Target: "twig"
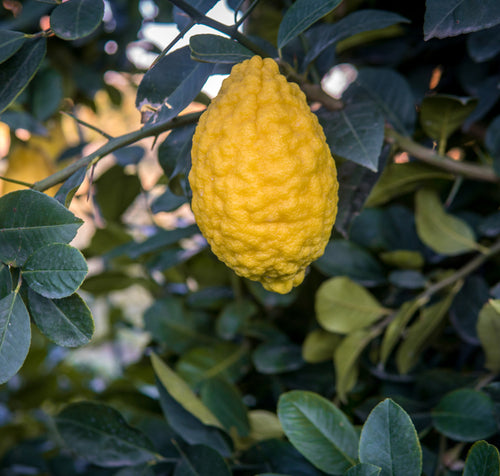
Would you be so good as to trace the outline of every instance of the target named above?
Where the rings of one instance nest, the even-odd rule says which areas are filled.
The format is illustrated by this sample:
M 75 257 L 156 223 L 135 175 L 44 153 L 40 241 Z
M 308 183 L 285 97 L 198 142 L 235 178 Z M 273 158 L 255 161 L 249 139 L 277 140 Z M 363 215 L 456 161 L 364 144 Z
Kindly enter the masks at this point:
M 411 155 L 430 165 L 437 167 L 457 175 L 463 176 L 467 178 L 494 183 L 500 183 L 500 178 L 491 167 L 488 166 L 453 160 L 434 151 L 412 140 L 410 137 L 401 135 L 391 128 L 385 128 L 385 135 L 388 142 L 397 144 L 401 149 L 407 152 Z
M 97 127 L 82 120 L 73 114 L 65 111 L 61 111 L 61 114 L 65 114 L 73 119 L 78 123 L 85 127 L 95 131 L 104 137 L 109 140 L 114 138 L 111 135 L 103 131 Z

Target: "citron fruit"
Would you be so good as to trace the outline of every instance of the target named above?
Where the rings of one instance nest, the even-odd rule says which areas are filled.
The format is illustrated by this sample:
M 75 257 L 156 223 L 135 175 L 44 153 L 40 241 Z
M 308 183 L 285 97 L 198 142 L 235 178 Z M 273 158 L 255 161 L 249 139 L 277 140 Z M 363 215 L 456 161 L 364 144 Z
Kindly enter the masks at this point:
M 199 227 L 215 255 L 239 275 L 262 283 L 267 290 L 285 294 L 303 281 L 307 266 L 324 253 L 337 212 L 338 188 L 335 164 L 316 116 L 312 113 L 300 88 L 280 74 L 276 61 L 255 56 L 233 67 L 230 76 L 224 81 L 219 93 L 202 115 L 193 137 L 192 162 L 189 180 L 192 191 L 192 209 Z

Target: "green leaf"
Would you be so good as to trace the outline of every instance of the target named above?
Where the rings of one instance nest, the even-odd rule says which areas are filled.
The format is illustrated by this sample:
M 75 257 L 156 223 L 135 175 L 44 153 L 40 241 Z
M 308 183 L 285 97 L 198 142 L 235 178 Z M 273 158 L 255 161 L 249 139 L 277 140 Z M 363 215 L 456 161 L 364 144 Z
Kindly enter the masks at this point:
M 378 168 L 379 157 L 381 153 L 384 137 L 384 117 L 380 109 L 367 94 L 355 87 L 350 87 L 342 97 L 344 107 L 336 111 L 322 112 L 318 115 L 329 145 L 335 157 L 337 155 L 376 172 Z
M 458 129 L 477 106 L 477 98 L 472 98 L 462 97 L 440 94 L 438 95 L 428 96 L 423 99 L 420 112 L 420 122 L 424 130 L 427 135 L 441 144 L 446 142 L 450 135 Z
M 500 42 L 497 41 L 500 34 L 500 26 L 497 26 L 467 35 L 467 49 L 472 59 L 477 62 L 483 62 L 494 58 L 500 51 Z
M 324 255 L 317 260 L 314 265 L 316 267 L 327 276 L 346 276 L 352 280 L 364 286 L 374 286 L 381 285 L 386 283 L 385 271 L 375 258 L 367 251 L 363 248 L 348 240 L 331 240 L 327 245 L 325 249 Z
M 207 380 L 202 384 L 200 396 L 202 401 L 212 412 L 217 417 L 228 433 L 232 434 L 232 430 L 236 430 L 237 434 L 241 437 L 249 436 L 250 426 L 247 409 L 244 403 L 237 387 L 226 380 L 221 378 L 213 378 Z
M 76 347 L 87 344 L 91 340 L 94 330 L 94 324 L 91 311 L 82 299 L 76 293 L 70 296 L 62 299 L 48 299 L 38 294 L 33 291 L 29 290 L 28 295 L 28 302 L 30 313 L 35 323 L 43 334 L 58 345 L 65 347 Z
M 25 306 L 21 298 L 17 292 L 13 291 L 2 299 L 0 299 L 0 384 L 7 381 L 17 373 L 23 364 L 28 352 L 30 346 L 31 338 L 30 318 Z
M 296 0 L 286 12 L 280 24 L 278 32 L 278 39 L 277 43 L 279 49 L 283 48 L 286 44 L 303 32 L 317 21 L 326 15 L 338 6 L 342 0 Z
M 192 391 L 188 384 L 163 362 L 155 353 L 150 356 L 153 368 L 159 380 L 171 397 L 176 401 L 187 411 L 194 416 L 204 424 L 213 426 L 218 428 L 222 428 L 221 424 L 213 414 Z
M 360 463 L 355 466 L 351 467 L 345 474 L 345 476 L 377 476 L 381 474 L 382 469 L 379 467 L 371 464 L 365 463 Z
M 46 38 L 42 37 L 37 39 L 27 40 L 19 50 L 13 56 L 3 63 L 0 69 L 0 114 L 8 108 L 25 88 L 31 80 L 39 68 L 46 54 Z
M 56 36 L 65 40 L 73 40 L 86 37 L 95 31 L 101 23 L 104 15 L 104 4 L 103 0 L 68 0 L 68 1 L 56 7 L 52 12 L 50 16 L 50 25 Z
M 219 35 L 204 34 L 190 36 L 189 45 L 191 49 L 191 54 L 194 59 L 205 62 L 214 63 L 227 63 L 232 64 L 241 62 L 254 56 L 254 53 L 236 41 Z
M 358 359 L 365 348 L 372 339 L 374 337 L 370 331 L 365 329 L 361 329 L 354 332 L 345 337 L 336 349 L 334 353 L 334 363 L 336 375 L 336 390 L 337 394 L 342 401 L 346 400 L 348 392 L 353 388 L 357 381 L 358 371 L 357 365 Z
M 310 47 L 305 56 L 303 62 L 303 68 L 306 69 L 307 65 L 315 59 L 326 49 L 336 43 L 354 35 L 365 32 L 382 29 L 398 23 L 409 23 L 409 20 L 393 12 L 380 10 L 368 9 L 364 9 L 350 13 L 333 24 L 321 24 L 314 27 L 305 34 Z
M 365 204 L 366 207 L 375 207 L 383 204 L 396 197 L 412 192 L 419 187 L 421 183 L 429 180 L 444 179 L 452 180 L 453 176 L 428 165 L 418 162 L 409 162 L 404 164 L 391 163 L 386 166 L 379 180 L 374 187 Z
M 478 249 L 478 245 L 475 240 L 474 232 L 465 221 L 446 212 L 442 205 L 437 192 L 427 188 L 422 188 L 415 195 L 415 201 L 416 213 L 415 218 L 416 222 L 417 232 L 421 240 L 430 248 L 436 252 L 446 255 L 456 255 Z
M 153 445 L 146 435 L 140 431 L 128 425 L 124 418 L 118 411 L 107 405 L 89 402 L 78 402 L 66 406 L 55 418 L 56 428 L 66 446 L 79 455 L 100 466 L 111 467 L 131 466 L 146 462 L 152 462 L 158 458 Z
M 468 452 L 463 473 L 463 476 L 500 476 L 500 456 L 497 448 L 485 441 L 478 441 L 472 445 L 472 446 Z
M 22 274 L 29 286 L 39 294 L 47 298 L 63 298 L 71 295 L 80 287 L 88 271 L 87 263 L 81 252 L 72 246 L 60 243 L 53 243 L 37 249 L 28 259 L 22 269 Z
M 278 403 L 278 416 L 287 437 L 299 452 L 315 466 L 328 474 L 335 474 L 342 473 L 355 464 L 358 450 L 358 435 L 348 419 L 336 406 L 324 398 L 311 392 L 295 390 L 285 393 L 280 396 Z
M 302 357 L 306 363 L 318 363 L 330 360 L 332 360 L 334 352 L 341 340 L 341 336 L 327 332 L 321 329 L 315 329 L 308 334 L 305 339 L 302 346 Z
M 32 82 L 30 90 L 32 94 L 31 101 L 33 115 L 40 121 L 45 121 L 51 117 L 58 109 L 63 97 L 63 77 L 56 69 L 47 69 L 39 72 Z
M 177 362 L 176 369 L 180 376 L 186 380 L 191 386 L 196 386 L 208 379 L 219 377 L 226 379 L 233 382 L 239 379 L 246 371 L 248 367 L 248 349 L 244 346 L 239 346 L 232 343 L 221 342 L 209 347 L 199 347 L 191 349 L 184 353 Z
M 496 172 L 500 177 L 500 116 L 497 116 L 490 124 L 487 129 L 485 139 L 485 144 L 488 150 L 493 158 L 493 165 Z
M 459 389 L 446 394 L 432 411 L 432 416 L 434 425 L 437 430 L 446 436 L 457 441 L 472 442 L 481 439 L 487 438 L 498 432 L 498 430 L 495 420 L 495 411 L 493 402 L 489 396 L 482 392 L 471 389 Z
M 376 321 L 387 312 L 373 296 L 370 292 L 358 284 L 346 277 L 336 277 L 326 281 L 321 285 L 316 294 L 315 305 L 316 317 L 320 325 L 328 331 L 343 334 L 348 334 L 356 330 L 364 328 L 369 326 Z
M 400 406 L 390 399 L 385 399 L 374 408 L 366 420 L 361 433 L 359 447 L 359 457 L 361 462 L 375 465 L 382 468 L 380 476 L 420 476 L 422 469 L 422 453 L 417 433 L 409 416 Z
M 54 199 L 40 192 L 29 190 L 15 191 L 0 198 L 0 261 L 17 266 L 22 266 L 30 255 L 38 249 L 52 242 L 68 243 L 75 237 L 77 230 L 82 225 L 82 220 L 76 217 L 62 205 Z
M 500 4 L 495 0 L 427 0 L 424 23 L 424 39 L 428 40 L 432 38 L 444 38 L 472 32 L 488 28 L 500 23 Z
M 414 367 L 421 357 L 423 350 L 433 341 L 431 339 L 443 320 L 447 315 L 455 294 L 459 290 L 458 286 L 443 299 L 430 306 L 423 309 L 419 318 L 408 330 L 405 339 L 398 349 L 396 356 L 396 362 L 398 369 L 401 374 L 405 374 L 413 367 Z
M 222 338 L 227 340 L 232 339 L 235 337 L 241 328 L 249 318 L 255 314 L 258 310 L 257 306 L 252 301 L 245 299 L 240 299 L 226 305 L 217 319 L 216 326 L 217 334 Z
M 252 354 L 252 360 L 259 373 L 266 374 L 277 374 L 296 370 L 304 366 L 301 349 L 298 345 L 290 342 L 267 342 L 258 346 Z
M 188 126 L 172 130 L 158 148 L 158 160 L 164 172 L 166 177 L 170 180 L 180 174 L 186 175 L 191 163 L 191 156 L 192 138 L 197 125 L 190 125 Z
M 0 299 L 1 299 L 8 295 L 12 290 L 12 279 L 9 267 L 0 263 Z
M 479 314 L 477 325 L 477 331 L 480 342 L 486 357 L 485 367 L 495 373 L 500 372 L 500 347 L 498 344 L 500 340 L 500 308 L 494 306 L 494 301 L 491 300 L 483 306 Z M 500 300 L 496 300 L 497 303 L 500 304 Z
M 401 336 L 403 331 L 414 314 L 422 304 L 419 300 L 413 300 L 403 303 L 399 310 L 395 314 L 385 332 L 382 342 L 380 360 L 384 366 L 390 354 Z
M 187 448 L 181 452 L 181 458 L 174 471 L 173 476 L 230 476 L 231 473 L 223 457 L 218 452 L 211 448 L 203 445 L 194 445 Z
M 7 60 L 19 50 L 26 40 L 26 37 L 24 33 L 16 31 L 4 30 L 0 30 L 0 64 Z
M 164 193 L 156 198 L 151 205 L 151 211 L 155 214 L 161 212 L 172 212 L 178 209 L 182 205 L 188 202 L 187 197 L 174 194 L 169 188 Z

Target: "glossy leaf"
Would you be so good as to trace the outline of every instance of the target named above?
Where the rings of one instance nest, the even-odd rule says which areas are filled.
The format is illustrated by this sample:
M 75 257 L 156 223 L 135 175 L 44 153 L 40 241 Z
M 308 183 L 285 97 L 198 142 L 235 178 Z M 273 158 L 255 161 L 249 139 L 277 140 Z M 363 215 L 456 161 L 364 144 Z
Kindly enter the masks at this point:
M 347 334 L 359 329 L 367 327 L 376 321 L 387 312 L 375 298 L 363 287 L 346 277 L 336 277 L 326 281 L 321 285 L 316 294 L 315 305 L 316 317 L 320 325 L 327 331 L 343 334 Z
M 473 231 L 467 223 L 461 219 L 450 214 L 446 213 L 436 192 L 426 188 L 422 188 L 415 195 L 416 217 L 415 215 L 417 232 L 421 240 L 430 248 L 438 253 L 446 255 L 455 255 L 475 250 L 478 248 Z
M 485 441 L 478 441 L 473 444 L 468 453 L 465 461 L 465 465 L 463 473 L 463 476 L 500 476 L 500 457 L 498 449 L 493 445 L 490 444 Z
M 111 467 L 131 466 L 146 462 L 156 461 L 157 457 L 153 444 L 142 432 L 128 425 L 122 415 L 116 410 L 104 404 L 88 402 L 78 402 L 67 406 L 54 418 L 57 430 L 66 446 L 79 455 L 100 466 Z
M 90 310 L 81 297 L 76 294 L 70 296 L 62 299 L 48 299 L 30 290 L 28 291 L 29 300 L 29 307 L 30 313 L 36 325 L 44 335 L 58 345 L 65 347 L 76 347 L 87 344 L 92 337 L 94 330 L 94 323 Z
M 86 37 L 95 31 L 101 23 L 104 15 L 104 4 L 103 0 L 70 0 L 57 6 L 52 12 L 50 16 L 50 22 L 51 28 L 58 37 L 67 40 L 73 40 Z
M 339 344 L 342 338 L 338 335 L 327 332 L 321 329 L 315 329 L 308 334 L 305 339 L 302 346 L 302 358 L 308 363 L 318 363 L 334 359 L 333 358 L 333 354 L 336 348 Z
M 446 317 L 454 296 L 459 288 L 455 287 L 456 288 L 443 299 L 423 309 L 419 318 L 408 330 L 405 339 L 399 348 L 396 354 L 396 362 L 399 372 L 403 374 L 407 373 L 420 359 L 423 351 L 429 344 L 433 335 L 439 327 L 444 318 Z
M 386 283 L 385 273 L 382 267 L 375 258 L 363 248 L 350 241 L 344 240 L 332 240 L 327 245 L 324 255 L 317 260 L 314 264 L 321 272 L 328 276 L 346 276 L 352 280 L 364 286 L 376 286 Z
M 342 401 L 346 401 L 348 392 L 353 388 L 356 383 L 358 374 L 358 360 L 365 348 L 373 337 L 370 331 L 365 329 L 360 329 L 346 336 L 338 346 L 334 353 L 334 362 L 336 377 L 336 390 L 337 394 Z
M 223 457 L 216 451 L 209 447 L 201 445 L 194 445 L 181 452 L 181 458 L 174 471 L 173 476 L 230 476 L 231 473 Z
M 494 405 L 490 397 L 483 392 L 470 389 L 459 389 L 445 395 L 438 404 L 432 411 L 433 423 L 437 430 L 446 436 L 457 441 L 471 442 L 490 437 L 498 431 L 495 421 L 495 414 Z
M 377 476 L 381 474 L 382 469 L 379 467 L 371 464 L 365 463 L 360 463 L 355 466 L 351 467 L 345 474 L 345 476 Z
M 193 392 L 185 381 L 166 365 L 156 354 L 152 354 L 151 359 L 154 370 L 159 380 L 171 397 L 176 401 L 187 411 L 197 418 L 204 424 L 221 428 L 222 426 L 218 420 Z
M 326 49 L 336 43 L 354 35 L 365 32 L 375 30 L 382 29 L 397 23 L 407 23 L 410 21 L 402 16 L 393 12 L 380 10 L 369 9 L 353 11 L 333 24 L 321 24 L 312 28 L 305 34 L 310 47 L 305 56 L 303 62 L 304 69 Z
M 0 300 L 0 384 L 4 383 L 16 374 L 23 364 L 29 350 L 31 338 L 30 318 L 25 306 L 21 298 L 17 292 L 13 291 Z
M 19 50 L 11 57 L 7 61 L 3 62 L 0 71 L 0 114 L 8 108 L 25 88 L 31 80 L 39 68 L 46 54 L 46 38 L 42 38 L 27 40 Z
M 298 451 L 302 454 L 315 466 L 328 474 L 339 474 L 355 464 L 358 446 L 358 437 L 356 431 L 347 418 L 337 407 L 324 398 L 311 392 L 303 391 L 291 391 L 281 395 L 278 404 L 278 416 L 283 427 L 285 434 Z
M 23 190 L 10 193 L 0 199 L 0 237 L 0 261 L 17 266 L 22 266 L 31 254 L 38 249 L 52 242 L 68 243 L 73 239 L 82 223 L 81 219 L 77 218 L 60 203 L 43 193 L 30 190 Z
M 427 0 L 424 24 L 424 39 L 428 40 L 432 38 L 444 38 L 485 29 L 500 23 L 500 4 L 495 0 L 464 0 L 460 1 L 452 0 Z
M 19 50 L 26 40 L 26 37 L 24 33 L 16 31 L 4 30 L 0 30 L 0 64 L 7 60 Z
M 241 62 L 254 56 L 254 53 L 236 41 L 219 35 L 204 34 L 190 36 L 189 45 L 191 49 L 191 54 L 193 58 L 199 61 L 213 63 L 227 63 L 232 64 Z
M 477 323 L 477 333 L 486 357 L 485 367 L 495 373 L 500 371 L 500 347 L 498 344 L 500 337 L 500 309 L 498 306 L 500 303 L 498 299 L 496 308 L 492 299 L 491 301 L 485 304 L 480 311 Z
M 22 273 L 28 285 L 36 292 L 47 298 L 63 298 L 71 295 L 80 287 L 87 273 L 88 269 L 86 261 L 80 251 L 72 246 L 60 243 L 53 243 L 37 249 L 27 260 L 22 270 Z
M 417 433 L 409 416 L 400 406 L 390 399 L 386 399 L 375 407 L 370 414 L 363 427 L 361 434 L 359 446 L 359 458 L 362 463 L 368 463 L 382 468 L 380 476 L 420 476 L 422 469 L 422 453 Z
M 341 0 L 296 0 L 286 12 L 280 24 L 278 34 L 278 48 L 280 49 L 308 28 L 317 21 L 334 9 L 341 3 Z
M 384 138 L 384 116 L 378 107 L 374 105 L 372 100 L 366 93 L 361 93 L 355 88 L 349 88 L 342 98 L 344 105 L 342 109 L 335 111 L 323 112 L 318 116 L 323 127 L 328 143 L 334 154 L 354 162 L 373 171 L 377 171 Z
M 244 404 L 238 388 L 224 379 L 215 377 L 205 381 L 202 386 L 200 395 L 203 403 L 207 406 L 223 425 L 227 432 L 231 434 L 233 430 L 236 430 L 237 434 L 242 437 L 248 436 L 250 429 L 250 424 L 247 409 Z
M 409 193 L 420 187 L 421 183 L 429 180 L 444 179 L 452 180 L 453 176 L 435 168 L 419 162 L 410 162 L 402 164 L 392 163 L 386 166 L 379 180 L 374 187 L 365 204 L 368 207 L 380 206 L 396 197 Z
M 498 24 L 497 26 L 470 34 L 467 38 L 467 48 L 470 56 L 477 62 L 483 62 L 494 58 L 500 51 L 500 43 L 498 40 L 500 33 L 500 27 Z
M 428 96 L 422 101 L 420 115 L 420 122 L 427 135 L 433 139 L 445 143 L 449 136 L 458 129 L 477 106 L 477 99 L 440 94 L 441 95 Z

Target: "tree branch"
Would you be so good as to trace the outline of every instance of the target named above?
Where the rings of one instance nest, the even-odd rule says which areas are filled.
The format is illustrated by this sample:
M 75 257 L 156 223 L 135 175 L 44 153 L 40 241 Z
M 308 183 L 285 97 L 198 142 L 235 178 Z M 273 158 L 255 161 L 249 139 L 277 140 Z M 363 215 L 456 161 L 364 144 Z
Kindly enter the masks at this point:
M 401 135 L 391 128 L 385 128 L 385 137 L 388 142 L 397 144 L 401 150 L 408 152 L 411 155 L 430 165 L 443 169 L 456 175 L 460 175 L 472 179 L 495 183 L 500 183 L 500 178 L 491 167 L 467 162 L 456 161 L 437 153 L 433 150 L 426 147 L 412 140 L 410 137 Z

